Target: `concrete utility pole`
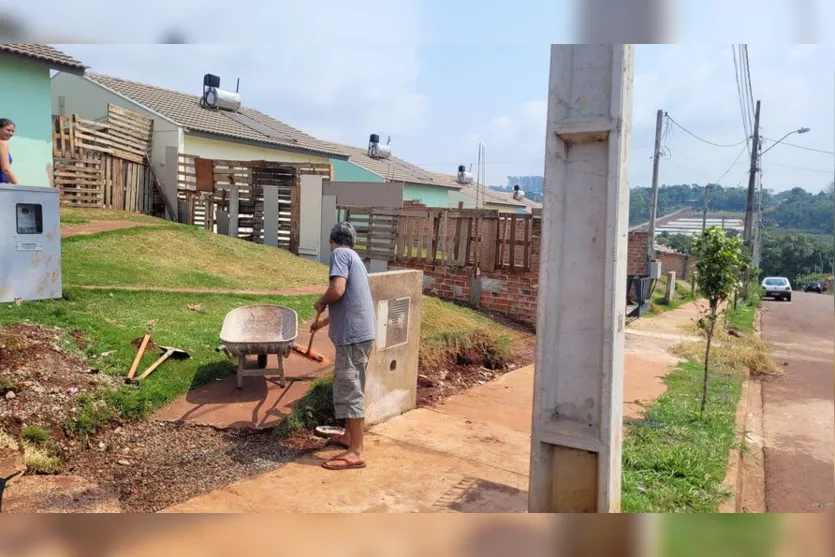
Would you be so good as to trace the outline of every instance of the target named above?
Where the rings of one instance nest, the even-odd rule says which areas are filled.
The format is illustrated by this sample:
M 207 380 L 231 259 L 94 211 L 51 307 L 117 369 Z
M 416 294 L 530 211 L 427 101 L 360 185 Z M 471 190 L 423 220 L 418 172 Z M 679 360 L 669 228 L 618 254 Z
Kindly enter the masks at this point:
M 657 213 L 659 162 L 660 156 L 663 115 L 663 110 L 658 109 L 657 114 L 656 131 L 654 148 L 653 167 L 650 207 L 649 229 L 647 243 L 647 274 L 649 275 L 651 271 L 651 264 L 655 259 L 655 232 Z
M 758 100 L 756 104 L 754 128 L 753 133 L 751 155 L 751 162 L 749 172 L 749 178 L 746 209 L 743 237 L 746 247 L 750 251 L 752 247 L 751 241 L 752 237 L 753 211 L 754 198 L 756 189 L 756 176 L 758 169 L 759 145 L 759 132 L 760 110 L 761 102 Z
M 628 221 L 628 150 L 632 119 L 633 45 L 608 44 L 600 45 L 552 45 L 547 126 L 537 343 L 533 409 L 529 507 L 530 512 L 616 512 L 620 511 L 626 261 Z

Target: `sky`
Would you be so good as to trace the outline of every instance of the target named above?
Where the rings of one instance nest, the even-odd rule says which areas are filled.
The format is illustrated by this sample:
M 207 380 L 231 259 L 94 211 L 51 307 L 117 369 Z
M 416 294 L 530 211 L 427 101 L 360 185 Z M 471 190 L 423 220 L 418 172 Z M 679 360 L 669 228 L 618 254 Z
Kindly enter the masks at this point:
M 370 133 L 391 137 L 393 154 L 432 171 L 454 173 L 459 164 L 475 164 L 480 140 L 486 144 L 488 184 L 505 185 L 507 175 L 542 175 L 550 43 L 570 41 L 574 32 L 572 2 L 519 0 L 486 11 L 483 1 L 393 0 L 385 3 L 320 0 L 315 10 L 300 2 L 220 2 L 216 0 L 143 1 L 142 5 L 80 0 L 72 3 L 36 0 L 23 3 L 0 0 L 0 11 L 9 11 L 38 31 L 48 31 L 60 48 L 99 72 L 199 95 L 204 73 L 221 75 L 223 87 L 232 89 L 240 77 L 242 102 L 319 138 L 364 146 Z M 835 49 L 830 45 L 796 45 L 791 41 L 829 35 L 835 25 L 835 5 L 813 0 L 740 2 L 678 2 L 669 15 L 669 40 L 685 41 L 677 45 L 637 45 L 636 50 L 630 185 L 649 186 L 656 110 L 662 109 L 691 132 L 717 144 L 736 144 L 744 139 L 731 46 L 697 44 L 705 39 L 748 42 L 754 97 L 762 101 L 761 127 L 766 138 L 777 139 L 799 126 L 812 128 L 808 134 L 791 136 L 788 143 L 835 152 Z M 697 140 L 676 128 L 665 140 L 668 157 L 661 161 L 661 184 L 720 182 L 728 186 L 744 184 L 748 163 L 741 147 L 719 148 Z M 833 178 L 833 156 L 781 144 L 763 156 L 763 185 L 777 192 L 799 186 L 814 191 L 822 190 Z M 174 28 L 188 44 L 170 45 L 150 44 Z M 88 37 L 107 42 L 100 44 L 64 44 Z

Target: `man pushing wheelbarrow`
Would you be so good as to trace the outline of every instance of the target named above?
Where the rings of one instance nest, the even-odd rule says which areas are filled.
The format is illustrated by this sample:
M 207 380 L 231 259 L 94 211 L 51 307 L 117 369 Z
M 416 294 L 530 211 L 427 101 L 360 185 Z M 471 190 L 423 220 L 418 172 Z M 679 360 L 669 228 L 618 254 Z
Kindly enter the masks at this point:
M 363 262 L 353 249 L 356 236 L 355 228 L 348 221 L 333 226 L 330 235 L 330 286 L 314 306 L 318 316 L 311 326 L 311 333 L 329 324 L 329 336 L 336 349 L 336 355 L 333 379 L 333 400 L 336 419 L 346 421 L 345 432 L 330 439 L 329 443 L 345 447 L 346 451 L 321 464 L 327 470 L 341 470 L 362 468 L 366 466 L 363 453 L 365 406 L 364 395 L 367 366 L 376 332 L 374 309 L 367 273 Z M 329 309 L 327 318 L 319 319 L 325 309 Z

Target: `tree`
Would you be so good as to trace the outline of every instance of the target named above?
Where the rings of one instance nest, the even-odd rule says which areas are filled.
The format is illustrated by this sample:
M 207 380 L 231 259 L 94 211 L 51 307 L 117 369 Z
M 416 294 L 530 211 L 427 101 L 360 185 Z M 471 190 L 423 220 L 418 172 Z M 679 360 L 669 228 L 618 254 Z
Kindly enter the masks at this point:
M 704 412 L 707 400 L 708 388 L 710 352 L 720 305 L 729 299 L 740 283 L 741 276 L 747 267 L 743 250 L 743 245 L 739 237 L 728 237 L 723 230 L 716 227 L 710 227 L 695 240 L 694 251 L 698 258 L 697 267 L 697 286 L 701 294 L 708 302 L 708 312 L 699 322 L 699 326 L 705 330 L 707 337 L 704 368 L 703 391 L 700 412 Z

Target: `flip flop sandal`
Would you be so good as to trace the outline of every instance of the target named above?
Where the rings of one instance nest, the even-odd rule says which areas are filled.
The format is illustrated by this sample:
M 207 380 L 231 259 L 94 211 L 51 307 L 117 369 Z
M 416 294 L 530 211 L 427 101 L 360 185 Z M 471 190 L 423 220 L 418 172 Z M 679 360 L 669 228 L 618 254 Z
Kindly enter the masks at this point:
M 366 467 L 366 463 L 363 461 L 352 461 L 346 458 L 341 457 L 337 457 L 322 463 L 322 467 L 328 470 L 336 471 L 356 469 L 361 469 Z M 336 463 L 341 461 L 345 465 L 337 465 L 335 466 L 331 463 Z

